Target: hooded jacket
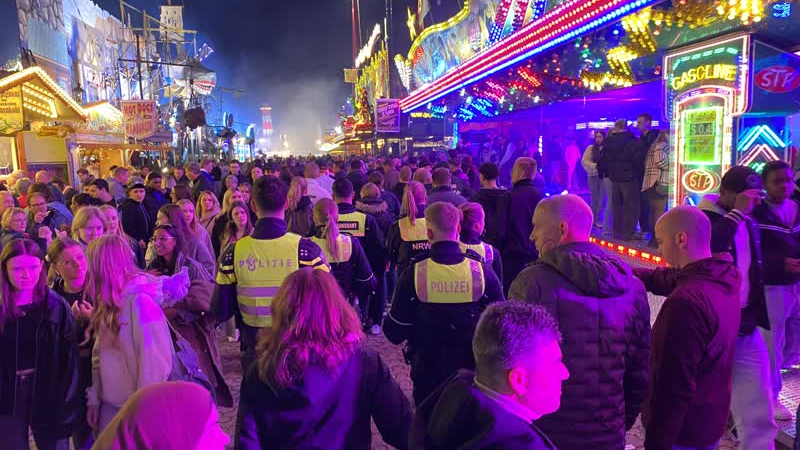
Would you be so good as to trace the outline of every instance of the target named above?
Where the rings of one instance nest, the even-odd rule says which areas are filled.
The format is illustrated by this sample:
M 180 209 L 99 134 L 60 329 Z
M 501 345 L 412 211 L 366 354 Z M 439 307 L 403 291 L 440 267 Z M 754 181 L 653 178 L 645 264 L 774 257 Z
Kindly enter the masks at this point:
M 379 229 L 381 230 L 384 236 L 387 236 L 389 229 L 393 223 L 394 219 L 390 211 L 388 203 L 382 198 L 362 198 L 355 201 L 355 207 L 357 211 L 361 212 L 374 217 Z
M 70 307 L 62 298 L 52 291 L 48 291 L 47 297 L 39 307 L 42 308 L 41 321 L 37 328 L 35 343 L 17 343 L 16 326 L 10 321 L 6 322 L 4 330 L 0 334 L 0 416 L 12 414 L 15 402 L 16 388 L 16 350 L 21 347 L 36 349 L 36 372 L 32 405 L 31 427 L 37 436 L 55 439 L 62 439 L 70 436 L 78 419 L 79 406 L 82 395 L 79 386 L 78 370 L 77 329 Z
M 668 296 L 653 326 L 648 399 L 644 404 L 642 419 L 646 429 L 645 449 L 650 450 L 670 450 L 675 445 L 690 447 L 707 447 L 715 444 L 722 435 L 727 421 L 731 398 L 731 381 L 735 346 L 740 320 L 740 309 L 737 301 L 741 280 L 737 268 L 725 259 L 710 258 L 691 263 L 682 269 L 660 268 L 655 270 L 637 269 L 636 273 L 652 293 Z
M 241 450 L 259 450 L 267 448 L 314 450 L 342 449 L 355 450 L 370 450 L 372 440 L 370 419 L 374 420 L 385 442 L 401 450 L 408 448 L 408 433 L 412 418 L 410 404 L 386 365 L 376 352 L 361 349 L 334 371 L 328 371 L 311 364 L 304 373 L 302 383 L 284 388 L 270 385 L 259 378 L 257 365 L 252 365 L 243 378 L 237 421 L 236 449 Z
M 461 370 L 435 391 L 417 408 L 410 435 L 410 449 L 416 450 L 556 450 L 555 446 L 535 425 L 525 422 L 488 397 L 474 385 L 474 372 Z
M 162 285 L 163 281 L 148 275 L 142 275 L 134 278 L 127 283 L 120 295 L 119 301 L 120 309 L 118 317 L 120 328 L 117 336 L 113 336 L 110 330 L 105 329 L 98 331 L 92 353 L 92 387 L 87 390 L 88 405 L 108 404 L 120 408 L 133 393 L 147 385 L 167 380 L 171 372 L 174 349 L 166 318 L 160 306 L 163 301 Z
M 751 219 L 736 209 L 727 211 L 718 204 L 718 195 L 705 195 L 698 206 L 709 218 L 712 225 L 711 250 L 715 255 L 729 255 L 742 276 L 742 283 L 749 283 L 748 298 L 740 300 L 743 305 L 741 313 L 740 336 L 746 336 L 752 334 L 758 326 L 768 331 L 770 327 L 766 306 L 766 301 L 763 287 L 764 281 L 759 226 Z M 740 267 L 742 261 L 739 256 L 736 242 L 744 240 L 749 241 L 750 253 L 750 263 L 748 267 Z
M 558 321 L 563 336 L 562 347 L 564 362 L 570 373 L 570 378 L 563 383 L 560 410 L 535 422 L 560 450 L 624 448 L 625 432 L 633 426 L 647 392 L 647 364 L 650 348 L 650 315 L 647 295 L 641 282 L 634 277 L 629 266 L 588 241 L 562 245 L 541 255 L 538 262 L 528 265 L 511 285 L 508 298 L 543 305 Z

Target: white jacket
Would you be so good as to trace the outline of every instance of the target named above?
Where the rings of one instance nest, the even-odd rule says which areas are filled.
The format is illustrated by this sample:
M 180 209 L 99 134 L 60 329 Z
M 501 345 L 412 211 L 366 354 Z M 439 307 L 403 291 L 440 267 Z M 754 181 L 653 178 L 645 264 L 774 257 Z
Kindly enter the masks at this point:
M 586 172 L 588 176 L 598 176 L 597 163 L 592 161 L 592 149 L 593 145 L 589 145 L 584 152 L 581 159 L 581 163 Z
M 132 279 L 125 287 L 119 299 L 120 309 L 118 318 L 120 326 L 119 334 L 115 337 L 111 332 L 102 331 L 97 334 L 92 354 L 92 385 L 87 391 L 88 405 L 108 404 L 119 407 L 136 391 L 148 385 L 167 380 L 171 372 L 174 350 L 167 320 L 160 306 L 163 300 L 162 289 L 162 279 L 143 275 Z

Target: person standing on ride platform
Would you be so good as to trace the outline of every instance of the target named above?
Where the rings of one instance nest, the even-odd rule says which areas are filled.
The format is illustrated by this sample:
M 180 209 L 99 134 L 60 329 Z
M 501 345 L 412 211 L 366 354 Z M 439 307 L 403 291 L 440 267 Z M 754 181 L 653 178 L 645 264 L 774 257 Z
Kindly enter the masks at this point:
M 412 180 L 407 185 L 402 203 L 402 208 L 405 213 L 390 227 L 387 237 L 387 246 L 390 262 L 397 265 L 397 272 L 399 277 L 408 268 L 413 258 L 426 252 L 431 248 L 427 238 L 425 212 L 427 200 L 427 192 L 423 184 Z
M 287 232 L 287 226 L 283 218 L 287 202 L 288 186 L 274 176 L 263 176 L 254 183 L 252 198 L 258 217 L 253 234 L 245 237 L 226 248 L 220 256 L 211 310 L 220 324 L 235 316 L 237 325 L 241 332 L 242 365 L 245 371 L 254 358 L 257 332 L 263 328 L 269 328 L 273 325 L 270 310 L 272 299 L 285 278 L 299 268 L 306 267 L 329 271 L 329 267 L 321 248 L 310 240 Z
M 426 234 L 431 244 L 430 254 L 414 260 L 398 281 L 391 310 L 384 323 L 384 332 L 389 341 L 398 345 L 405 341 L 409 342 L 403 353 L 411 367 L 414 401 L 417 406 L 441 384 L 460 369 L 475 369 L 471 343 L 480 314 L 490 303 L 504 300 L 501 284 L 492 270 L 487 268 L 478 255 L 471 251 L 462 252 L 459 242 L 461 212 L 450 203 L 437 202 L 428 206 L 425 213 Z
M 341 232 L 347 233 L 354 237 L 358 238 L 366 254 L 369 261 L 379 261 L 384 259 L 384 248 L 385 236 L 373 216 L 357 211 L 353 203 L 355 193 L 353 185 L 348 178 L 335 181 L 333 185 L 333 198 L 337 205 L 339 214 L 338 225 Z M 368 298 L 360 298 L 362 320 L 367 320 Z M 380 323 L 375 323 L 374 325 L 380 325 Z

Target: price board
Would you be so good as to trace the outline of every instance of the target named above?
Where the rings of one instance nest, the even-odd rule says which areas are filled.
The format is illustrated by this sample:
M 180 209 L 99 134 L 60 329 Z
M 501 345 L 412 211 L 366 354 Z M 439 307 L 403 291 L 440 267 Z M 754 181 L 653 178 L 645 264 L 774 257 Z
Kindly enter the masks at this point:
M 721 163 L 721 132 L 723 115 L 721 107 L 707 107 L 683 111 L 683 131 L 684 146 L 681 163 L 685 164 L 700 165 L 715 165 Z

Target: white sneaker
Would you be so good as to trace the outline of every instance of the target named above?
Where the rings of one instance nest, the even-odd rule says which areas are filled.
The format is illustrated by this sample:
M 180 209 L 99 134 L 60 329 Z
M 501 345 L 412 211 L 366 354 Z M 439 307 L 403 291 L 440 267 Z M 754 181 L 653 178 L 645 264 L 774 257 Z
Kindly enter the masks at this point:
M 376 336 L 381 334 L 381 326 L 376 324 L 371 327 L 369 331 L 370 334 Z
M 780 401 L 776 401 L 774 407 L 774 415 L 775 419 L 783 421 L 792 420 L 793 416 L 790 410 L 783 405 Z

